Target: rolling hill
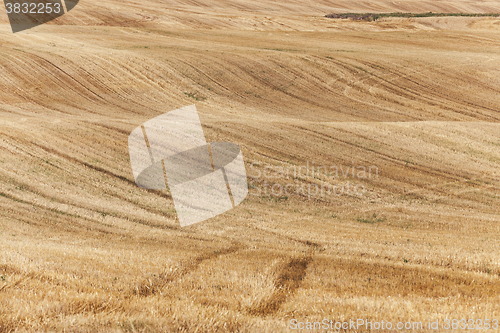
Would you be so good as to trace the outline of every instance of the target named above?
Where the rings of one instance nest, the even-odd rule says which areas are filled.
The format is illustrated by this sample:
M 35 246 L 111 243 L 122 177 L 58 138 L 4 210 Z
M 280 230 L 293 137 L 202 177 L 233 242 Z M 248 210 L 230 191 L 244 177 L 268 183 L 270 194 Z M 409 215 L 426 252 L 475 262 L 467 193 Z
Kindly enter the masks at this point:
M 106 332 L 289 332 L 290 321 L 346 321 L 360 319 L 406 323 L 453 319 L 500 319 L 500 34 L 500 18 L 472 17 L 385 18 L 369 23 L 324 18 L 330 12 L 500 12 L 499 1 L 226 1 L 82 1 L 70 13 L 43 26 L 13 35 L 3 12 L 0 21 L 0 332 L 27 331 Z M 181 229 L 169 191 L 144 190 L 135 185 L 126 144 L 131 131 L 153 117 L 192 103 L 197 105 L 207 141 L 231 141 L 242 147 L 251 193 L 239 207 L 206 222 Z M 294 189 L 290 194 L 279 191 L 289 184 Z

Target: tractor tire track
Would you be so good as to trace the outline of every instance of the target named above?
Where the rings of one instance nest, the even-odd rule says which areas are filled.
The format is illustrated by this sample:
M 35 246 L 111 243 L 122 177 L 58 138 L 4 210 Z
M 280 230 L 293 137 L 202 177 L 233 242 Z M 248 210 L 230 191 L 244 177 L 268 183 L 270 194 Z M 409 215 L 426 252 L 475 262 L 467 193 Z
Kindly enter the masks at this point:
M 146 297 L 158 294 L 162 294 L 162 290 L 170 283 L 180 280 L 184 276 L 197 270 L 203 263 L 219 259 L 221 257 L 235 253 L 242 250 L 245 247 L 240 243 L 234 240 L 231 246 L 214 251 L 208 251 L 190 260 L 183 262 L 182 267 L 171 272 L 162 272 L 152 278 L 148 278 L 134 287 L 128 292 L 127 297 L 137 296 L 140 297 Z
M 274 314 L 280 309 L 281 305 L 285 303 L 301 286 L 302 282 L 306 276 L 307 272 L 306 272 L 309 265 L 313 260 L 312 256 L 309 254 L 303 257 L 294 258 L 289 261 L 279 275 L 274 284 L 275 290 L 270 299 L 259 304 L 248 311 L 249 314 L 255 316 L 266 316 Z
M 261 302 L 245 312 L 254 316 L 266 316 L 275 314 L 288 299 L 292 297 L 297 290 L 301 288 L 302 282 L 307 274 L 307 269 L 314 259 L 314 254 L 318 249 L 322 248 L 321 244 L 308 240 L 297 239 L 274 231 L 264 229 L 251 225 L 247 225 L 247 227 L 282 238 L 289 241 L 310 247 L 303 256 L 290 258 L 285 266 L 279 273 L 277 278 L 274 282 L 274 291 L 272 295 L 269 299 L 265 299 Z

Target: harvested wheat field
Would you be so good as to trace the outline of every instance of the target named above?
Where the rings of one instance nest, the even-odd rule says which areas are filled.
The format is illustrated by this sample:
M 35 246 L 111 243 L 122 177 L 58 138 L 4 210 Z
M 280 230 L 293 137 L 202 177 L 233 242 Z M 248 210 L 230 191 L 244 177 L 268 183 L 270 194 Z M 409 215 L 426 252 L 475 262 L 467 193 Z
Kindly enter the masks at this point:
M 217 0 L 183 1 L 82 0 L 70 13 L 47 24 L 14 35 L 2 8 L 0 25 L 0 332 L 194 332 L 389 331 L 368 326 L 335 328 L 335 324 L 359 320 L 384 323 L 413 325 L 405 331 L 429 331 L 429 322 L 439 321 L 438 331 L 460 331 L 457 325 L 446 330 L 446 319 L 467 320 L 467 328 L 493 327 L 500 319 L 500 17 L 385 18 L 370 22 L 325 18 L 328 13 L 401 12 L 500 13 L 500 1 L 293 1 L 243 1 Z M 249 196 L 238 207 L 202 223 L 181 228 L 169 190 L 146 190 L 135 185 L 128 149 L 128 135 L 147 120 L 193 103 L 197 106 L 207 142 L 228 141 L 241 146 L 249 183 Z M 314 322 L 329 323 L 326 329 Z

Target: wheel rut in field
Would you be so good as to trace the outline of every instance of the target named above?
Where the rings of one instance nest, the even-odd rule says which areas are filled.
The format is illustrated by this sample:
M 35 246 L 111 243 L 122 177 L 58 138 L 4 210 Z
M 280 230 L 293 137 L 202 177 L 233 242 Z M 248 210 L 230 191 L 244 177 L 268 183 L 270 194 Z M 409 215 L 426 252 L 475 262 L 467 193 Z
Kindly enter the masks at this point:
M 274 283 L 274 292 L 271 297 L 266 299 L 252 308 L 248 310 L 248 313 L 255 316 L 262 316 L 271 315 L 277 312 L 280 308 L 282 304 L 286 302 L 288 298 L 292 296 L 301 286 L 303 281 L 306 276 L 309 264 L 314 260 L 313 253 L 322 248 L 321 244 L 308 240 L 294 238 L 274 231 L 252 226 L 253 229 L 280 237 L 289 241 L 307 246 L 309 247 L 302 257 L 291 258 L 280 272 Z
M 308 266 L 313 260 L 312 256 L 309 254 L 304 257 L 296 258 L 291 259 L 281 272 L 275 282 L 275 290 L 270 299 L 257 305 L 254 309 L 250 309 L 249 314 L 257 316 L 264 316 L 276 313 L 280 308 L 283 303 L 299 289 L 307 273 L 306 271 Z
M 137 296 L 145 297 L 157 294 L 161 294 L 163 289 L 170 283 L 181 278 L 186 275 L 198 269 L 201 264 L 205 262 L 217 259 L 225 255 L 231 254 L 241 250 L 243 247 L 240 243 L 234 242 L 230 247 L 214 251 L 208 251 L 191 260 L 184 263 L 182 267 L 171 272 L 163 272 L 150 278 L 148 278 L 138 285 L 130 292 L 130 296 L 134 295 Z

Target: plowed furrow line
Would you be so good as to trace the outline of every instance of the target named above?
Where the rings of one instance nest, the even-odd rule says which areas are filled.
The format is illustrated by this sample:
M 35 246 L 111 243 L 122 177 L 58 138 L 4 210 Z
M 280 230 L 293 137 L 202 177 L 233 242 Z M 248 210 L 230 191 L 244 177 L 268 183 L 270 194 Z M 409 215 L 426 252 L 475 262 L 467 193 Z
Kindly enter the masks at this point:
M 46 90 L 54 93 L 65 92 L 64 96 L 59 93 L 58 98 L 62 99 L 67 106 L 81 107 L 82 103 L 75 102 L 75 98 L 68 94 L 69 91 L 91 103 L 95 103 L 97 100 L 92 98 L 83 92 L 88 90 L 85 86 L 83 91 L 76 89 L 76 86 L 81 84 L 75 85 L 75 80 L 70 76 L 58 70 L 54 71 L 49 68 L 52 67 L 48 61 L 44 61 L 45 64 L 38 62 L 36 67 L 34 68 L 33 64 L 29 65 L 20 59 L 16 59 L 20 63 L 12 62 L 18 66 L 11 66 L 11 71 L 15 70 L 18 74 L 11 73 L 17 77 L 22 77 L 25 84 L 31 86 L 33 82 L 41 83 L 42 77 L 44 83 L 48 86 L 55 85 L 51 88 L 57 87 L 58 88 Z M 41 92 L 32 95 L 22 90 L 14 94 L 33 104 L 40 105 L 52 110 L 55 109 L 54 101 L 54 96 Z M 33 69 L 30 73 L 22 74 L 26 65 Z M 56 111 L 66 114 L 70 114 L 59 107 Z M 89 113 L 97 114 L 88 108 Z M 35 58 L 44 59 L 34 55 Z M 63 73 L 63 76 L 56 73 Z M 62 101 L 56 99 L 55 101 Z
M 337 138 L 323 133 L 295 125 L 291 125 L 293 128 L 301 130 L 301 131 L 311 133 L 315 136 L 329 139 L 333 141 L 340 142 L 348 146 L 355 147 L 362 151 L 368 151 L 386 161 L 392 162 L 392 163 L 404 166 L 405 168 L 420 172 L 434 176 L 438 178 L 446 178 L 450 180 L 458 181 L 464 178 L 453 174 L 449 172 L 433 170 L 427 167 L 413 163 L 410 163 L 413 165 L 408 166 L 406 162 L 398 159 L 390 155 L 379 152 L 372 150 L 366 148 L 361 145 Z M 354 133 L 339 129 L 335 129 L 341 132 L 352 135 Z
M 450 97 L 443 93 L 439 93 L 440 89 L 436 89 L 436 86 L 425 85 L 422 81 L 417 81 L 406 73 L 399 72 L 395 70 L 383 69 L 395 77 L 411 84 L 397 84 L 373 73 L 365 73 L 373 82 L 370 86 L 378 84 L 384 88 L 384 90 L 398 97 L 402 97 L 411 100 L 418 100 L 432 106 L 438 106 L 442 109 L 477 119 L 478 115 L 482 119 L 490 121 L 500 119 L 491 114 L 486 115 L 478 111 L 471 111 L 470 107 L 486 110 L 492 112 L 497 111 L 492 108 L 461 99 L 457 96 Z M 359 71 L 354 67 L 352 68 L 337 61 L 333 60 L 332 61 L 348 70 L 353 75 L 359 75 Z M 347 85 L 363 94 L 369 94 L 368 88 L 353 86 L 346 82 Z M 375 70 L 380 70 L 377 66 L 370 62 L 357 61 Z M 469 107 L 467 110 L 461 110 L 450 105 L 457 105 L 461 107 Z M 391 98 L 390 101 L 394 103 L 401 104 L 398 100 Z M 449 75 L 449 73 L 443 73 L 443 75 Z M 360 99 L 356 101 L 362 102 Z
M 41 145 L 34 142 L 30 142 L 28 143 L 34 145 L 50 154 L 52 154 L 70 161 L 76 164 L 82 165 L 88 168 L 98 172 L 103 173 L 109 176 L 120 180 L 130 185 L 136 186 L 135 181 L 132 180 L 120 175 L 114 173 L 110 171 L 105 169 L 88 163 L 66 154 L 58 151 L 52 148 L 46 147 Z
M 47 71 L 53 74 L 51 75 L 56 76 L 52 73 L 57 72 L 62 73 L 69 79 L 69 82 L 73 82 L 77 85 L 81 87 L 91 95 L 95 97 L 95 100 L 89 99 L 93 101 L 94 101 L 98 100 L 104 102 L 106 102 L 106 100 L 102 98 L 99 94 L 95 92 L 70 74 L 52 62 L 46 59 L 34 54 L 30 54 L 33 56 L 40 59 L 43 62 L 56 69 L 55 71 L 49 71 L 51 70 Z M 79 94 L 82 95 L 83 97 L 83 94 Z
M 394 69 L 384 69 L 388 72 L 399 78 L 411 83 L 415 86 L 411 91 L 414 95 L 424 99 L 426 98 L 424 94 L 434 97 L 434 100 L 444 102 L 449 105 L 452 104 L 457 104 L 463 106 L 471 106 L 476 108 L 494 112 L 498 111 L 498 110 L 481 105 L 462 99 L 457 95 L 450 97 L 443 93 L 439 93 L 440 89 L 436 89 L 436 86 L 425 85 L 422 81 L 418 81 L 411 76 L 410 74 L 401 72 Z M 477 116 L 481 116 L 485 117 L 486 115 L 480 113 L 479 111 L 473 112 L 462 111 L 455 108 L 442 106 L 443 108 L 448 109 L 461 114 L 476 118 Z M 392 85 L 399 89 L 399 86 L 378 76 L 374 75 L 376 77 L 390 85 Z M 376 70 L 376 68 L 373 63 L 360 61 L 362 63 Z M 484 120 L 499 120 L 500 118 L 496 118 L 490 114 L 489 117 Z M 448 72 L 440 74 L 442 77 L 452 75 Z M 410 85 L 406 85 L 404 86 L 410 87 Z M 440 90 L 446 90 L 445 88 Z M 421 72 L 422 77 L 424 76 Z M 398 92 L 398 94 L 402 92 Z
M 322 245 L 316 242 L 309 240 L 305 240 L 299 239 L 276 232 L 272 230 L 268 230 L 266 229 L 260 228 L 254 225 L 247 226 L 259 232 L 262 232 L 273 235 L 273 236 L 277 236 L 291 242 L 298 243 L 307 246 L 312 248 L 310 249 L 316 249 L 321 248 Z M 255 219 L 251 219 L 252 221 L 257 222 L 262 222 L 260 221 Z
M 16 216 L 16 220 L 31 225 L 35 225 L 39 226 L 48 225 L 52 228 L 57 227 L 69 232 L 82 232 L 80 231 L 75 231 L 75 229 L 81 229 L 92 232 L 96 232 L 108 235 L 117 233 L 109 230 L 117 228 L 114 226 L 106 226 L 100 221 L 90 218 L 66 212 L 55 208 L 51 208 L 32 202 L 27 201 L 5 192 L 0 192 L 0 197 L 10 200 L 23 207 L 27 212 L 31 212 L 30 216 Z M 12 217 L 6 212 L 0 213 L 1 214 L 7 217 Z M 90 224 L 84 224 L 83 221 L 90 222 Z M 36 215 L 36 219 L 32 218 Z
M 369 73 L 364 71 L 362 75 L 367 77 L 366 78 L 357 80 L 358 83 L 364 80 L 373 80 L 374 84 L 378 84 L 385 88 L 385 91 L 394 95 L 398 97 L 402 97 L 407 99 L 414 100 L 416 96 L 423 102 L 425 102 L 432 106 L 436 106 L 439 99 L 435 99 L 427 97 L 423 94 L 413 90 L 411 94 L 406 91 L 398 85 L 372 73 Z M 355 77 L 358 77 L 360 74 L 360 69 L 356 68 L 356 66 L 346 63 L 342 63 L 338 61 L 333 60 L 331 61 L 342 67 Z M 349 87 L 358 91 L 364 94 L 369 94 L 368 88 L 363 87 L 359 87 L 346 82 Z M 394 103 L 402 104 L 395 99 L 393 97 L 390 101 Z M 399 76 L 399 78 L 404 78 L 404 76 Z M 449 107 L 441 106 L 447 108 L 451 110 Z
M 208 74 L 204 72 L 197 67 L 193 65 L 192 65 L 186 61 L 184 61 L 180 60 L 180 62 L 192 69 L 193 71 L 202 75 L 202 76 L 207 78 L 207 79 L 215 84 L 224 90 L 224 91 L 233 93 L 238 96 L 240 97 L 244 97 L 236 93 L 230 91 L 230 89 L 225 86 L 221 83 L 217 81 L 217 80 L 213 78 Z

